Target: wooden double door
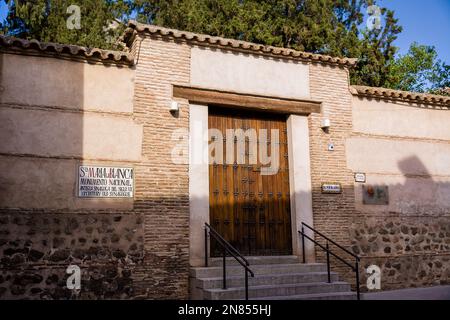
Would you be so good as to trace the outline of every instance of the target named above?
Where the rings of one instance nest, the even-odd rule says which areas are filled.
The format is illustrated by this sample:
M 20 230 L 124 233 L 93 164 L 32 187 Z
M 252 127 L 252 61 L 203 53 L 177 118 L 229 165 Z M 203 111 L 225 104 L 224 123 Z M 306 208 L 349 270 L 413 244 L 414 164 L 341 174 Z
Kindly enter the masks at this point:
M 210 191 L 210 223 L 220 234 L 243 254 L 248 255 L 292 255 L 292 232 L 291 228 L 288 151 L 286 116 L 262 113 L 245 112 L 218 108 L 210 108 L 208 121 L 210 132 L 210 161 L 209 167 Z M 211 256 L 217 256 L 222 254 L 222 248 L 211 238 Z M 267 156 L 271 158 L 270 164 L 260 156 L 260 150 L 264 145 Z M 243 137 L 237 134 L 233 137 L 226 132 L 240 132 L 249 133 Z M 245 150 L 239 150 L 239 141 L 245 145 Z M 230 152 L 234 152 L 234 161 L 230 162 Z M 223 162 L 216 156 L 222 154 Z M 272 166 L 272 171 L 263 171 Z M 266 138 L 260 135 L 266 132 Z M 255 161 L 255 153 L 259 154 Z

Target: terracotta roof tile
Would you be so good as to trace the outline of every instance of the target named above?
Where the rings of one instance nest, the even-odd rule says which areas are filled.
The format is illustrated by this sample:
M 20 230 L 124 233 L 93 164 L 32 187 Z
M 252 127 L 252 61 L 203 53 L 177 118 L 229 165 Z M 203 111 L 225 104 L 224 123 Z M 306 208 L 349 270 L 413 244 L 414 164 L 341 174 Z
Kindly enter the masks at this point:
M 63 44 L 40 42 L 36 40 L 27 40 L 0 35 L 0 52 L 6 52 L 36 55 L 54 56 L 72 59 L 80 59 L 105 63 L 110 63 L 132 65 L 134 62 L 133 56 L 127 52 L 106 50 L 95 48 L 89 48 L 80 46 Z
M 428 104 L 441 107 L 442 109 L 446 109 L 450 110 L 450 97 L 432 94 L 403 91 L 384 88 L 373 87 L 363 86 L 351 86 L 351 90 L 354 95 L 377 98 L 382 99 L 398 101 L 402 101 L 421 104 Z
M 244 51 L 259 54 L 289 57 L 308 61 L 346 66 L 350 67 L 356 64 L 357 59 L 349 58 L 341 58 L 318 54 L 309 53 L 286 48 L 267 46 L 238 40 L 219 37 L 166 28 L 154 25 L 141 24 L 134 21 L 130 21 L 123 37 L 124 42 L 130 43 L 131 40 L 136 32 L 140 33 L 145 32 L 159 35 L 163 37 L 170 37 L 184 40 L 195 44 L 225 48 L 232 50 Z

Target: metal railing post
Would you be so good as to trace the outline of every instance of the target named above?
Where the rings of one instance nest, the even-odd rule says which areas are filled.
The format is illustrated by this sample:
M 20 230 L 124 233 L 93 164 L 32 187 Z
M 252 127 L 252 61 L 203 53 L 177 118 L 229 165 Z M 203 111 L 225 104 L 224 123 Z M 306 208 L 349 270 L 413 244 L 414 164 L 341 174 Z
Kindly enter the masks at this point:
M 250 273 L 251 277 L 254 277 L 254 273 L 249 268 L 249 262 L 229 243 L 222 237 L 218 234 L 216 230 L 207 223 L 205 223 L 205 265 L 209 264 L 208 263 L 208 240 L 208 234 L 212 241 L 212 237 L 216 240 L 218 244 L 222 246 L 223 252 L 223 283 L 222 287 L 224 290 L 227 289 L 226 268 L 226 258 L 227 252 L 244 268 L 245 274 L 245 297 L 248 301 L 249 290 L 248 279 L 248 273 Z
M 330 265 L 330 259 L 329 248 L 329 244 L 327 240 L 326 244 L 326 248 L 327 262 L 327 267 L 328 279 L 328 283 L 331 283 Z
M 306 263 L 305 246 L 304 231 L 304 226 L 302 225 L 302 251 L 303 263 Z
M 245 269 L 245 300 L 248 300 L 248 271 L 249 270 Z
M 360 288 L 359 271 L 359 263 L 357 258 L 356 261 L 355 265 L 356 279 L 356 286 L 357 296 L 357 300 L 360 300 Z
M 208 239 L 208 233 L 206 225 L 204 230 L 205 236 L 205 244 L 204 242 L 205 246 L 205 267 L 208 267 L 208 242 L 207 237 Z
M 328 283 L 332 283 L 331 275 L 330 254 L 332 256 L 346 265 L 356 272 L 356 284 L 357 300 L 361 300 L 360 289 L 360 279 L 359 270 L 360 258 L 356 255 L 327 237 L 318 231 L 306 224 L 302 223 L 301 231 L 297 231 L 302 235 L 303 260 L 305 264 L 305 253 L 304 246 L 305 238 L 312 242 L 326 252 L 327 266 Z M 348 254 L 356 259 L 354 266 L 351 262 L 348 262 L 336 254 L 330 251 L 329 243 L 331 243 Z M 314 234 L 313 238 L 316 234 L 318 235 L 326 240 L 326 245 L 324 246 L 320 243 L 311 237 L 305 234 L 304 227 L 308 227 Z
M 226 289 L 226 250 L 224 246 L 223 251 L 223 289 Z

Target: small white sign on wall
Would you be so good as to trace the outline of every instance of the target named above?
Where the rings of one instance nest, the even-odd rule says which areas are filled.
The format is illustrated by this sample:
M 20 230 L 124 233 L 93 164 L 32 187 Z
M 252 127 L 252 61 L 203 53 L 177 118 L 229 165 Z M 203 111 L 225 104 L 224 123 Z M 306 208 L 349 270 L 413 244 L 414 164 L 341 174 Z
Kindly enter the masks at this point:
M 365 173 L 355 173 L 354 178 L 355 178 L 355 182 L 361 183 L 365 183 L 366 181 L 366 177 Z
M 134 173 L 133 168 L 127 167 L 112 167 L 98 166 L 80 165 L 78 169 L 78 197 L 83 198 L 133 198 L 134 192 Z
M 322 183 L 321 187 L 322 193 L 329 194 L 338 194 L 342 193 L 342 186 L 340 183 L 328 182 L 324 182 L 326 183 Z

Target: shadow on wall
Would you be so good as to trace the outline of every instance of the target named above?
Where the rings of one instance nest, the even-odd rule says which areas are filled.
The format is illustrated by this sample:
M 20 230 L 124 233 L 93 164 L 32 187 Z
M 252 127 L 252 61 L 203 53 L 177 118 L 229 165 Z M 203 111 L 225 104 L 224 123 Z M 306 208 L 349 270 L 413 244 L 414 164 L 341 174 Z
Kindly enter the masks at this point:
M 374 177 L 375 185 L 387 185 L 389 189 L 389 205 L 362 205 L 362 192 L 358 192 L 356 200 L 358 204 L 356 216 L 350 227 L 350 239 L 352 251 L 362 257 L 362 267 L 366 268 L 371 265 L 378 265 L 381 269 L 381 290 L 411 287 L 416 287 L 449 284 L 450 280 L 450 185 L 448 177 L 431 175 L 418 156 L 412 156 L 398 161 L 398 167 L 402 174 L 394 177 L 388 176 Z M 361 269 L 363 289 L 365 287 L 367 274 Z M 437 165 L 444 159 L 437 158 Z M 361 191 L 362 186 L 356 186 Z
M 0 150 L 1 159 L 0 164 L 0 201 L 1 207 L 18 208 L 74 208 L 75 178 L 77 161 L 83 157 L 84 127 L 84 63 L 76 63 L 64 60 L 39 57 L 33 57 L 9 54 L 1 54 L 1 80 L 2 93 L 0 97 L 2 126 L 0 128 L 1 145 Z
M 132 273 L 136 264 L 143 260 L 143 218 L 141 213 L 136 213 L 127 207 L 104 209 L 94 200 L 77 200 L 78 165 L 84 161 L 107 166 L 107 162 L 95 160 L 99 158 L 92 150 L 103 150 L 102 141 L 97 138 L 105 133 L 101 120 L 105 117 L 94 109 L 109 106 L 101 104 L 99 97 L 103 92 L 93 91 L 104 85 L 107 89 L 110 78 L 97 79 L 98 69 L 109 70 L 116 67 L 90 64 L 59 59 L 8 54 L 0 54 L 0 85 L 2 90 L 0 97 L 0 173 L 0 299 L 55 299 L 128 298 L 134 296 Z M 81 268 L 81 293 L 66 288 L 68 275 L 65 268 L 74 263 Z M 113 122 L 110 134 L 114 140 L 114 126 Z
M 446 284 L 450 283 L 450 200 L 449 193 L 450 183 L 443 181 L 436 181 L 428 172 L 425 166 L 416 155 L 397 162 L 402 174 L 376 177 L 369 176 L 366 185 L 388 186 L 390 205 L 363 205 L 362 192 L 362 184 L 344 186 L 343 194 L 322 194 L 320 187 L 313 187 L 314 227 L 351 251 L 361 257 L 360 271 L 361 289 L 366 290 L 367 275 L 365 271 L 371 264 L 381 267 L 381 289 L 386 290 L 409 287 L 416 287 Z M 270 250 L 283 240 L 281 236 L 285 225 L 283 221 L 269 221 L 257 211 L 261 208 L 270 208 L 269 213 L 279 206 L 289 207 L 288 203 L 281 201 L 258 201 L 249 197 L 247 202 L 241 199 L 235 202 L 240 209 L 232 211 L 228 197 L 222 197 L 222 204 L 211 209 L 223 219 L 212 219 L 210 224 L 234 245 L 245 250 L 249 248 L 262 248 L 259 255 L 264 255 L 265 248 L 270 256 Z M 345 280 L 355 286 L 355 275 L 351 269 L 332 257 L 332 270 L 340 273 Z M 330 248 L 354 265 L 354 259 L 331 244 Z M 319 262 L 326 262 L 325 254 L 316 246 L 316 255 Z M 348 201 L 356 198 L 356 205 L 349 206 Z M 276 186 L 270 186 L 271 190 L 276 195 Z M 324 240 L 317 236 L 316 240 L 324 244 Z

